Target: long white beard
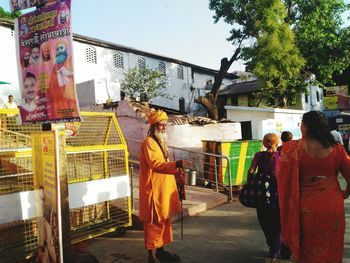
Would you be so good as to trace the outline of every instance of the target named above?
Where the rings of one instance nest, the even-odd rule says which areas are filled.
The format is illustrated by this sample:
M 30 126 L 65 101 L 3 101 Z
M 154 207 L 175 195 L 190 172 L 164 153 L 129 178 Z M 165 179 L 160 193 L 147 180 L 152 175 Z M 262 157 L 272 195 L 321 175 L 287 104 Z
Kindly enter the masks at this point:
M 167 144 L 167 133 L 165 132 L 161 132 L 157 130 L 154 133 L 154 135 L 156 139 L 160 145 L 161 148 L 165 157 L 165 159 L 168 159 L 169 155 Z

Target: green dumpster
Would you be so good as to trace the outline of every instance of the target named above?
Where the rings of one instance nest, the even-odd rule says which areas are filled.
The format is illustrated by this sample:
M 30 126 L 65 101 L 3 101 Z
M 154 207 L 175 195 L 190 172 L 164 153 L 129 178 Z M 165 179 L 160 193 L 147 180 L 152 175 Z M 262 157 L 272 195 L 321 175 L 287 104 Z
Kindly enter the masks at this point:
M 202 140 L 203 148 L 203 152 L 226 156 L 229 157 L 229 164 L 231 175 L 231 181 L 233 186 L 238 186 L 242 185 L 246 182 L 248 170 L 250 166 L 255 153 L 262 150 L 263 146 L 261 140 L 234 141 L 218 140 L 213 141 L 207 140 Z M 228 166 L 227 159 L 208 155 L 204 155 L 204 174 L 206 179 L 215 182 L 215 176 L 217 173 L 218 179 L 218 183 L 224 185 L 229 185 Z

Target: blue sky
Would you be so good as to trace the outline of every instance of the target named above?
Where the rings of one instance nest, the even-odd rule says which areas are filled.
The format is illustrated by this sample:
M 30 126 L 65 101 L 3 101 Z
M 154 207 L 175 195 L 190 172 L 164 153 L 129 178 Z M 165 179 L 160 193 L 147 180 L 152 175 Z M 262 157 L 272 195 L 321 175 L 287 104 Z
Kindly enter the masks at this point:
M 94 1 L 72 0 L 72 28 L 74 33 L 96 38 L 131 47 L 145 51 L 181 60 L 201 66 L 219 70 L 221 57 L 231 57 L 235 48 L 225 39 L 229 36 L 230 26 L 222 22 L 215 24 L 212 17 L 214 13 L 208 9 L 208 0 L 104 0 Z M 0 0 L 0 5 L 9 12 L 9 0 Z M 238 63 L 230 70 L 244 70 L 242 64 Z
M 181 60 L 201 66 L 219 70 L 221 57 L 231 57 L 234 51 L 233 46 L 225 39 L 229 36 L 230 26 L 220 21 L 215 25 L 212 17 L 214 13 L 208 9 L 208 0 L 102 0 L 96 1 L 72 0 L 72 22 L 73 32 L 83 35 L 100 39 L 169 57 Z M 9 0 L 0 0 L 0 5 L 9 12 Z M 233 65 L 229 70 L 243 70 L 244 66 L 238 62 Z

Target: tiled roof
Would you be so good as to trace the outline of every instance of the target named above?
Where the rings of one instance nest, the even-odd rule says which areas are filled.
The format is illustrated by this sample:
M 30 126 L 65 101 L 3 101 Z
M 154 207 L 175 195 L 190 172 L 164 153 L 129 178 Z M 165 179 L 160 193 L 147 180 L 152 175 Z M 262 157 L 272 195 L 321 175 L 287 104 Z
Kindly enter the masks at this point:
M 197 116 L 181 115 L 169 115 L 168 118 L 169 116 L 168 122 L 175 125 L 190 124 L 204 125 L 207 124 L 215 123 L 219 122 L 206 117 Z M 129 105 L 132 107 L 135 112 L 137 112 L 140 117 L 146 121 L 147 119 L 147 115 L 148 115 L 150 111 L 154 110 L 153 108 L 149 108 L 142 103 L 135 101 L 129 101 Z

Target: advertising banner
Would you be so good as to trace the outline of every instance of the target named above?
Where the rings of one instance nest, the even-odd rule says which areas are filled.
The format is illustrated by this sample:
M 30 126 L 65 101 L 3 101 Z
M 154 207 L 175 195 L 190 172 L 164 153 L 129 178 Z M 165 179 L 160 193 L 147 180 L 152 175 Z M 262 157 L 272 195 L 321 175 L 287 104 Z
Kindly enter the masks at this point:
M 23 10 L 32 7 L 39 6 L 39 7 L 44 5 L 53 3 L 59 1 L 57 0 L 10 0 L 10 7 L 12 12 L 15 11 Z
M 21 102 L 19 106 L 21 119 L 23 124 L 36 123 L 50 123 L 61 122 L 80 121 L 80 119 L 75 86 L 73 64 L 73 51 L 71 27 L 70 0 L 64 0 L 39 9 L 34 12 L 23 15 L 16 20 L 15 25 L 17 44 L 17 56 L 19 71 L 19 80 L 21 95 Z
M 324 105 L 326 110 L 331 110 L 344 109 L 349 108 L 349 107 L 348 86 L 335 86 L 331 87 L 325 87 L 325 95 L 323 99 L 324 99 Z
M 36 262 L 63 262 L 64 254 L 70 250 L 64 247 L 68 244 L 70 230 L 69 227 L 69 209 L 67 200 L 68 196 L 66 177 L 64 172 L 65 160 L 63 148 L 64 146 L 64 136 L 60 134 L 60 139 L 57 131 L 48 131 L 44 132 L 36 132 L 32 134 L 34 184 L 35 206 L 36 214 L 38 225 L 38 250 Z

